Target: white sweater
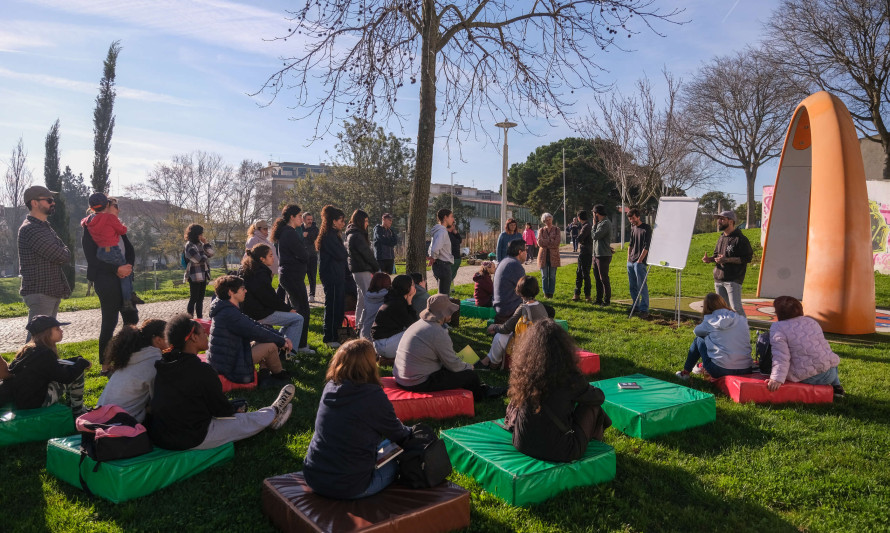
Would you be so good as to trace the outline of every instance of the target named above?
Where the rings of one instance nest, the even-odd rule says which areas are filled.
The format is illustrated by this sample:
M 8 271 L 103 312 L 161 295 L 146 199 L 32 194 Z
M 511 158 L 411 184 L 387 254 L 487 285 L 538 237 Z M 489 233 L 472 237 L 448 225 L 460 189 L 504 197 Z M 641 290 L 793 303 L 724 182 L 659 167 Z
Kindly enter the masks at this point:
M 111 405 L 117 405 L 125 410 L 141 423 L 146 417 L 146 407 L 151 399 L 156 371 L 154 363 L 162 358 L 161 350 L 153 346 L 149 346 L 132 354 L 127 366 L 114 372 L 105 387 L 96 406 Z

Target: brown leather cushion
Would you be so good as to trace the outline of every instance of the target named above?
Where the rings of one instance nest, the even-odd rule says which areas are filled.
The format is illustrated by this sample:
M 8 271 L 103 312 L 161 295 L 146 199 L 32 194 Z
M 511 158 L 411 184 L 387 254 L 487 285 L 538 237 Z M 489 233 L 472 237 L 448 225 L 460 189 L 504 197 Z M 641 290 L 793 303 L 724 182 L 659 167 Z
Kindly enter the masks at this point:
M 459 486 L 447 481 L 432 489 L 414 489 L 395 483 L 376 495 L 356 500 L 336 500 L 314 494 L 312 490 L 305 482 L 302 472 L 297 472 L 264 479 L 262 495 L 263 511 L 279 530 L 290 532 L 396 532 L 403 533 L 444 532 L 468 527 L 470 523 L 469 493 Z

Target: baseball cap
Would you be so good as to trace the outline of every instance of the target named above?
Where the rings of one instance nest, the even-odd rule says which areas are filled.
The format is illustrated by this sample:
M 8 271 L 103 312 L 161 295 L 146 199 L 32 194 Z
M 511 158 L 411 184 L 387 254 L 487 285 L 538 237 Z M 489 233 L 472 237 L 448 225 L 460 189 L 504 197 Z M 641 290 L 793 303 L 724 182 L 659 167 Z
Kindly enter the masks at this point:
M 61 326 L 71 324 L 68 322 L 60 322 L 55 318 L 45 315 L 38 315 L 33 317 L 26 327 L 26 330 L 32 335 L 36 335 L 52 327 Z
M 459 306 L 451 301 L 448 295 L 444 294 L 437 294 L 430 297 L 427 302 L 427 308 L 420 313 L 420 318 L 426 321 L 436 321 L 450 318 L 455 312 L 459 310 Z
M 733 221 L 733 222 L 737 222 L 737 218 L 735 212 L 730 210 L 725 210 L 715 215 L 715 217 L 721 217 L 726 218 Z
M 30 201 L 35 200 L 39 198 L 46 198 L 60 193 L 53 191 L 51 191 L 45 187 L 41 186 L 33 186 L 28 188 L 24 192 L 24 203 L 26 204 Z
M 107 207 L 109 203 L 109 198 L 105 194 L 100 192 L 96 192 L 90 196 L 88 201 L 90 208 L 95 209 L 101 209 Z

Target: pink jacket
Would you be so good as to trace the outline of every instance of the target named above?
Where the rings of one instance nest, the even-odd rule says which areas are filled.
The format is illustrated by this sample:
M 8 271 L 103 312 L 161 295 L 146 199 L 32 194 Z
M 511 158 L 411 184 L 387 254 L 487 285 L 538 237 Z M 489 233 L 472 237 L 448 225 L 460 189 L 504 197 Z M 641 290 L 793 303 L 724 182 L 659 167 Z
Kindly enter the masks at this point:
M 773 361 L 770 379 L 784 383 L 785 381 L 798 382 L 816 375 L 838 366 L 840 360 L 838 355 L 833 353 L 817 321 L 806 315 L 773 323 L 770 328 L 770 339 Z
M 538 243 L 535 234 L 534 230 L 530 229 L 524 230 L 523 234 L 523 238 L 525 242 L 528 246 L 537 246 Z
M 127 233 L 127 227 L 121 223 L 118 217 L 110 213 L 99 212 L 93 215 L 91 220 L 87 223 L 89 216 L 82 221 L 82 225 L 86 227 L 98 247 L 103 247 L 119 246 L 120 236 Z

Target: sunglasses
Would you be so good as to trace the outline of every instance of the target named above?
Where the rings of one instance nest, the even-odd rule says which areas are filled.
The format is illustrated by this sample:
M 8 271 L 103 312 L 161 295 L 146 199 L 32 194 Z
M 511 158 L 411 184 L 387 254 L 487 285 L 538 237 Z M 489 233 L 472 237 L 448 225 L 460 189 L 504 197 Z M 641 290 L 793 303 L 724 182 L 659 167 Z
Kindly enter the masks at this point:
M 51 205 L 55 203 L 55 199 L 50 197 L 51 198 L 38 198 L 38 201 L 45 201 L 49 204 Z

